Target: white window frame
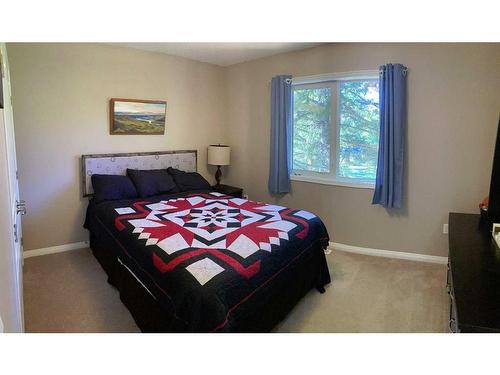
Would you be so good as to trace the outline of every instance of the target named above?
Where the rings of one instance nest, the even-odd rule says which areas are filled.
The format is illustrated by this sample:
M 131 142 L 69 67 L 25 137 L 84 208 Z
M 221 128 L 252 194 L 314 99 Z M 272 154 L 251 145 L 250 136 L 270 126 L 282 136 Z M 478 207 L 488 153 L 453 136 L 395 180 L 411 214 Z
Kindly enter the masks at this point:
M 330 127 L 330 153 L 331 157 L 330 164 L 330 173 L 325 173 L 300 170 L 292 170 L 290 178 L 294 181 L 298 181 L 356 188 L 374 189 L 375 187 L 373 180 L 365 180 L 359 179 L 343 178 L 336 176 L 336 171 L 339 148 L 338 146 L 339 120 L 340 113 L 339 108 L 337 87 L 336 82 L 341 81 L 364 80 L 364 79 L 371 80 L 378 79 L 379 75 L 379 70 L 368 70 L 364 71 L 359 71 L 325 74 L 292 78 L 292 91 L 296 85 L 306 88 L 323 87 L 330 83 L 332 90 L 332 117 Z M 292 109 L 292 117 L 293 115 L 293 107 Z

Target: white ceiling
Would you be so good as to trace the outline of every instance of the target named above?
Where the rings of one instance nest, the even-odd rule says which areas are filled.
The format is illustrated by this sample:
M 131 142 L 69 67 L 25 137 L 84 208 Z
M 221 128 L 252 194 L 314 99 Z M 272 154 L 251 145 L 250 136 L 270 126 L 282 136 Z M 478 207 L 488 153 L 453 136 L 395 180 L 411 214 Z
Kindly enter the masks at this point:
M 280 53 L 309 48 L 321 44 L 319 43 L 114 43 L 114 45 L 131 48 L 183 57 L 220 66 L 227 66 L 268 56 L 274 55 Z

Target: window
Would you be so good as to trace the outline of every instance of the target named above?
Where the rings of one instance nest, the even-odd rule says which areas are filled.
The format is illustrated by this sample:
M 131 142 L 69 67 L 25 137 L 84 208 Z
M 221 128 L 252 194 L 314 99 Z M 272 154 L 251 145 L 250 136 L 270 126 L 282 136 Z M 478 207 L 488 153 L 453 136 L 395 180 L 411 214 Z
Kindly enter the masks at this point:
M 292 174 L 292 179 L 331 184 L 366 187 L 372 187 L 375 181 L 378 155 L 379 129 L 379 107 L 378 72 L 370 74 L 333 75 L 307 82 L 307 77 L 293 80 Z

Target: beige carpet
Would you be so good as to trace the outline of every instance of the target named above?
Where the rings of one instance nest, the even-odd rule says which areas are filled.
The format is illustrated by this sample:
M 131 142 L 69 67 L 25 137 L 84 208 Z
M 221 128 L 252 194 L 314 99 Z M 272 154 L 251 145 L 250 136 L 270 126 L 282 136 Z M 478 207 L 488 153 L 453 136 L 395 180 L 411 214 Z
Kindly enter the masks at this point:
M 448 312 L 448 300 L 445 288 L 446 266 L 335 252 L 327 256 L 333 281 L 323 296 L 313 289 L 274 331 L 276 332 L 447 332 Z M 88 249 L 67 252 L 26 259 L 24 267 L 24 303 L 26 332 L 140 332 L 130 314 L 121 302 L 117 291 L 107 283 L 105 273 Z

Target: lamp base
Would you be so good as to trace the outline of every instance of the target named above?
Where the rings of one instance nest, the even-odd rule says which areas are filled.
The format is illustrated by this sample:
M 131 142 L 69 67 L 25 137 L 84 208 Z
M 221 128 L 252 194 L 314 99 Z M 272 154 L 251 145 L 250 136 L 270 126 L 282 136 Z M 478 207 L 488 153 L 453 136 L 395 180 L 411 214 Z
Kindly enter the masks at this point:
M 217 166 L 217 170 L 215 174 L 216 184 L 216 186 L 219 186 L 220 184 L 221 176 L 222 178 L 221 166 Z

